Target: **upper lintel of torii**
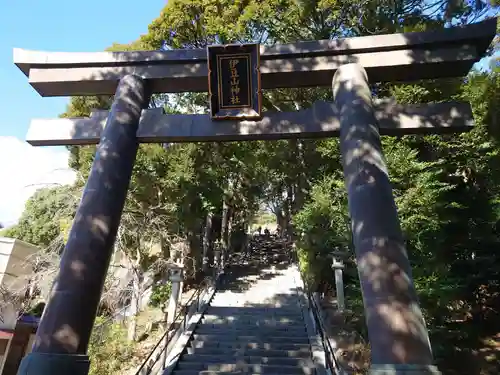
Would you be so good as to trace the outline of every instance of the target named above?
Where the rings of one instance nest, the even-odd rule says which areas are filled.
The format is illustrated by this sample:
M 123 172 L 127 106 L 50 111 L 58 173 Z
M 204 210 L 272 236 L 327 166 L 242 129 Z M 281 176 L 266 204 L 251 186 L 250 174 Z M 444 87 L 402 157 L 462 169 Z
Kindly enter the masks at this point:
M 497 18 L 493 18 L 475 24 L 427 32 L 381 35 L 329 40 L 302 42 L 260 47 L 260 70 L 263 89 L 294 87 L 330 86 L 333 74 L 340 65 L 356 62 L 365 68 L 371 82 L 406 81 L 435 78 L 464 76 L 484 54 L 496 33 Z M 207 73 L 207 54 L 206 49 L 159 51 L 73 53 L 32 51 L 14 48 L 14 62 L 29 79 L 30 83 L 41 96 L 113 95 L 120 79 L 127 74 L 136 74 L 150 80 L 153 92 L 202 92 L 208 90 Z

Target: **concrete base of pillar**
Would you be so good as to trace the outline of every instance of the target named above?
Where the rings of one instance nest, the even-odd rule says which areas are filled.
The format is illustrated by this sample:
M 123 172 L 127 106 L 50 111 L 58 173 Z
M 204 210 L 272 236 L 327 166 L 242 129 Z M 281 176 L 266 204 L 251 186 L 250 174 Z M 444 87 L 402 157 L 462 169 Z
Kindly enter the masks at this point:
M 371 375 L 441 375 L 441 373 L 437 367 L 432 365 L 418 365 L 402 364 L 397 365 L 372 365 L 369 370 L 368 374 Z
M 89 371 L 90 363 L 89 357 L 85 355 L 60 354 L 42 353 L 33 352 L 24 357 L 18 370 L 17 375 L 87 375 Z

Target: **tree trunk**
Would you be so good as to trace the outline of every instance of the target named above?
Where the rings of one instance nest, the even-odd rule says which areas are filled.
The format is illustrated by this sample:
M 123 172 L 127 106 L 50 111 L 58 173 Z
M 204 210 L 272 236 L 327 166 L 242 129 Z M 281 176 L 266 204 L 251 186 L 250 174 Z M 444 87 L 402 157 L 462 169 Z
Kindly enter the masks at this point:
M 304 194 L 307 188 L 307 181 L 306 172 L 305 157 L 304 142 L 299 140 L 296 145 L 297 145 L 296 156 L 297 154 L 297 163 L 296 167 L 297 169 L 294 199 L 293 208 L 293 214 L 298 213 L 302 208 L 304 204 Z
M 243 226 L 243 230 L 244 240 L 242 248 L 242 251 L 246 253 L 248 252 L 249 233 L 249 221 L 247 217 L 245 217 L 245 220 Z
M 212 220 L 213 216 L 212 213 L 208 213 L 206 218 L 206 222 L 204 227 L 203 240 L 203 267 L 202 265 L 203 273 L 207 271 L 209 265 L 210 251 L 211 246 Z
M 224 250 L 228 248 L 228 241 L 229 219 L 229 208 L 226 196 L 224 196 L 222 212 L 221 236 L 221 240 Z
M 132 288 L 130 310 L 130 316 L 128 325 L 127 330 L 127 337 L 129 341 L 135 341 L 137 337 L 137 318 L 140 311 L 141 285 L 140 271 L 137 264 L 132 266 Z
M 290 239 L 292 235 L 292 216 L 293 194 L 293 188 L 291 183 L 289 183 L 287 187 L 287 193 L 285 205 L 285 232 L 288 239 Z
M 200 232 L 197 230 L 193 230 L 188 233 L 188 238 L 189 254 L 186 258 L 186 278 L 195 279 L 199 270 L 201 270 L 202 259 L 202 255 L 200 239 Z M 200 227 L 196 229 L 201 229 Z
M 161 251 L 163 258 L 163 259 L 167 260 L 170 259 L 171 254 L 170 253 L 170 248 L 167 244 L 164 237 L 162 235 L 160 238 L 160 243 Z
M 285 233 L 286 219 L 282 209 L 281 208 L 275 211 L 277 212 L 275 212 L 277 223 L 279 230 L 279 236 L 282 237 L 283 237 Z
M 234 217 L 234 211 L 232 207 L 229 207 L 228 211 L 227 230 L 227 248 L 226 253 L 228 254 L 232 252 L 233 248 L 233 237 Z

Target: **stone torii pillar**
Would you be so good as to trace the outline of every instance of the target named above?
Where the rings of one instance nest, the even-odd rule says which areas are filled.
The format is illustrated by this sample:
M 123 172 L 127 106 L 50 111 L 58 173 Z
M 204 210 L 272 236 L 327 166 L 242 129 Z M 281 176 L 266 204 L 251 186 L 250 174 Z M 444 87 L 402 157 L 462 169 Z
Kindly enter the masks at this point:
M 371 349 L 371 375 L 421 375 L 440 374 L 433 364 L 433 358 L 429 338 L 412 279 L 412 275 L 382 150 L 378 126 L 374 114 L 371 93 L 366 72 L 362 67 L 356 64 L 348 64 L 340 67 L 334 76 L 332 84 L 334 100 L 340 119 L 340 143 L 345 181 L 348 194 L 349 211 L 352 221 L 353 242 L 356 254 Z
M 150 94 L 147 82 L 138 76 L 128 75 L 120 80 L 108 118 L 98 146 L 94 162 L 61 259 L 59 274 L 53 286 L 50 299 L 46 307 L 37 331 L 33 351 L 22 360 L 17 375 L 87 375 L 89 368 L 89 359 L 86 354 L 93 325 L 116 236 L 138 148 L 138 141 L 136 135 L 142 110 L 148 106 Z

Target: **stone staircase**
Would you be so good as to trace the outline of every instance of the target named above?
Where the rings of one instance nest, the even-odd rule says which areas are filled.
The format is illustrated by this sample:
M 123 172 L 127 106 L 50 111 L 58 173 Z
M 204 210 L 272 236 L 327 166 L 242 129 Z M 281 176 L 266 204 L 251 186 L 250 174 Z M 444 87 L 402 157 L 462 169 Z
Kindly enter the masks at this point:
M 190 342 L 171 373 L 175 375 L 212 374 L 311 374 L 322 373 L 317 361 L 313 361 L 313 352 L 318 352 L 320 345 L 314 330 L 312 320 L 307 310 L 305 299 L 301 292 L 299 271 L 295 265 L 291 264 L 285 251 L 271 241 L 259 251 L 255 251 L 246 261 L 231 267 L 194 333 Z

